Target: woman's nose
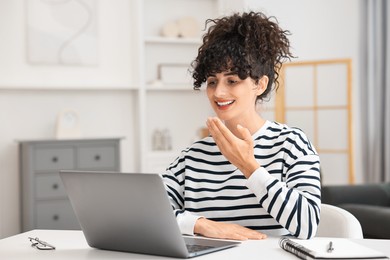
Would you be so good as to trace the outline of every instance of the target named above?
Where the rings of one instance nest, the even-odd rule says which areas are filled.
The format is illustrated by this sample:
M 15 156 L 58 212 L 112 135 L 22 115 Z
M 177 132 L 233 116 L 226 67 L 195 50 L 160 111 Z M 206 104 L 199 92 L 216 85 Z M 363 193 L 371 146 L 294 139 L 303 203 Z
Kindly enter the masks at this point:
M 220 83 L 218 83 L 215 89 L 215 91 L 214 95 L 217 97 L 222 97 L 226 95 L 227 93 L 227 89 L 225 85 L 226 84 Z

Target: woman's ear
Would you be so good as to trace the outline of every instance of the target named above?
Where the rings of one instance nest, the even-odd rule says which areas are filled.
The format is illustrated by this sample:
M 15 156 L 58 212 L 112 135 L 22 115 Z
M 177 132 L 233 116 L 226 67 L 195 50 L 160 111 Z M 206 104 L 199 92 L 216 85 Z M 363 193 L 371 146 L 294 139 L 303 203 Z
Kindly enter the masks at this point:
M 259 96 L 264 93 L 264 92 L 267 88 L 269 80 L 268 76 L 265 75 L 261 77 L 258 81 L 256 91 L 257 96 Z

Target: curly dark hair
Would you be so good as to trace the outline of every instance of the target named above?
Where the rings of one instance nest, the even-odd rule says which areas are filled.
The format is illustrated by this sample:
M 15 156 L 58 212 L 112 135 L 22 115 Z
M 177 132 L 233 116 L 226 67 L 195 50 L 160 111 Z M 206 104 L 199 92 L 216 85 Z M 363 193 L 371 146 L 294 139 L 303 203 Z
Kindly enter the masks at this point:
M 240 13 L 236 13 L 230 16 L 217 19 L 208 19 L 205 24 L 206 28 L 210 25 L 207 31 L 203 37 L 203 43 L 198 50 L 198 55 L 192 63 L 193 72 L 192 73 L 194 89 L 197 91 L 210 75 L 214 75 L 221 72 L 228 71 L 236 73 L 243 80 L 250 76 L 257 83 L 260 78 L 265 75 L 270 79 L 266 89 L 263 94 L 258 97 L 257 100 L 264 100 L 270 92 L 274 83 L 275 89 L 279 87 L 278 76 L 283 62 L 289 60 L 293 57 L 290 51 L 290 43 L 287 37 L 291 33 L 280 28 L 275 17 L 268 17 L 264 14 L 259 12 Z

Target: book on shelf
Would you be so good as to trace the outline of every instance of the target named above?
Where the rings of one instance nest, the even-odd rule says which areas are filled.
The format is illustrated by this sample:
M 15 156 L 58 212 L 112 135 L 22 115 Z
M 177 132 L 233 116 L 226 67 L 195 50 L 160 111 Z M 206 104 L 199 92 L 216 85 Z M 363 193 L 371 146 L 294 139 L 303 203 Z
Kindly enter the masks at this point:
M 283 237 L 279 240 L 279 244 L 281 248 L 293 254 L 302 259 L 390 259 L 381 252 L 359 244 L 345 238 L 315 238 L 307 240 L 296 239 L 294 238 Z

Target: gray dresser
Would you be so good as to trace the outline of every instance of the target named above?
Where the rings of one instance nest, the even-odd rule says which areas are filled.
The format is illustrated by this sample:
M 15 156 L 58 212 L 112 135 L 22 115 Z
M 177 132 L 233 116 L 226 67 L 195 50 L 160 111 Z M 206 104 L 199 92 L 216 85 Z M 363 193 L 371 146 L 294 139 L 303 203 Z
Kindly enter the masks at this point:
M 120 142 L 121 138 L 108 138 L 106 139 L 93 139 L 59 140 L 21 141 L 20 146 L 21 197 L 22 201 L 22 231 L 27 231 L 33 229 L 80 229 L 78 223 L 66 194 L 59 176 L 59 170 L 76 170 L 111 171 L 116 172 L 120 171 Z

